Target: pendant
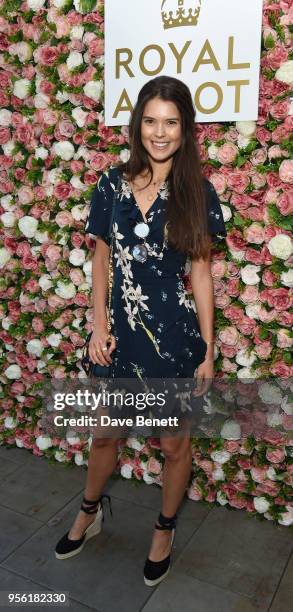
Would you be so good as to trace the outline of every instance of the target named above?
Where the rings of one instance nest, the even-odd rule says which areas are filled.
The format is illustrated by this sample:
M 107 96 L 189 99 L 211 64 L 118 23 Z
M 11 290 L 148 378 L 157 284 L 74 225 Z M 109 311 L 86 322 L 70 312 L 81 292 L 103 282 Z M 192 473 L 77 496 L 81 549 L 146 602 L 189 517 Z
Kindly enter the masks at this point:
M 146 262 L 148 253 L 147 254 L 147 249 L 144 244 L 138 244 L 133 247 L 132 252 L 133 258 L 137 261 L 141 263 L 145 263 Z
M 149 195 L 148 197 L 147 195 L 147 200 L 150 201 L 152 201 L 154 197 L 153 195 Z
M 147 237 L 149 233 L 149 226 L 145 223 L 141 223 L 143 222 L 139 223 L 134 227 L 134 232 L 138 237 L 143 238 Z

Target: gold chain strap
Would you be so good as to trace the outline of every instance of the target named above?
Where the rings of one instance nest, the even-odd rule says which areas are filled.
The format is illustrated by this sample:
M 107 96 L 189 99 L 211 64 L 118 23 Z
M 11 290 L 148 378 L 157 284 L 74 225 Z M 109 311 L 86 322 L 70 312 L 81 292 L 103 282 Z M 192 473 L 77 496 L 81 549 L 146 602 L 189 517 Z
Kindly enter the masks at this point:
M 113 285 L 113 259 L 112 261 L 113 255 L 113 240 L 112 242 L 109 257 L 109 265 L 108 286 L 108 297 L 107 318 L 107 327 L 109 335 L 110 336 L 111 334 L 111 312 L 110 314 L 111 306 L 112 291 Z

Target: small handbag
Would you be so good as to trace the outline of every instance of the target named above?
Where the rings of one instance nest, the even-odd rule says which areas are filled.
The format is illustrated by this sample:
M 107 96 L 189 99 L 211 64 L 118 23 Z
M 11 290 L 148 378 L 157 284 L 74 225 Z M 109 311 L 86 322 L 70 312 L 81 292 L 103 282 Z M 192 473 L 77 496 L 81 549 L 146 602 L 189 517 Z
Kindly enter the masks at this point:
M 114 236 L 112 231 L 114 218 L 115 206 L 121 181 L 120 177 L 115 192 L 112 210 L 112 214 L 109 229 L 110 246 L 109 261 L 108 291 L 107 321 L 107 325 L 109 336 L 111 335 L 111 330 L 110 313 L 113 284 L 113 252 Z M 111 375 L 112 369 L 111 365 L 105 366 L 100 365 L 93 362 L 92 361 L 89 356 L 89 343 L 93 332 L 90 332 L 86 339 L 81 360 L 82 366 L 87 375 L 92 377 L 109 378 Z

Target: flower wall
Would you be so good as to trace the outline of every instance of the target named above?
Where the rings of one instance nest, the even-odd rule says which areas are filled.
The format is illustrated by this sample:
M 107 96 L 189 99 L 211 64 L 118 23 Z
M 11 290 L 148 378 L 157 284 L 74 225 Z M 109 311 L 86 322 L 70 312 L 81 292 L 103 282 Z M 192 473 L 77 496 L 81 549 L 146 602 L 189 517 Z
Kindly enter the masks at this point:
M 81 377 L 81 349 L 92 322 L 91 293 L 91 256 L 96 242 L 83 232 L 90 199 L 100 171 L 128 156 L 128 127 L 108 128 L 103 123 L 103 3 L 95 0 L 0 0 L 0 142 L 1 150 L 0 191 L 1 392 L 0 443 L 32 449 L 33 453 L 67 463 L 87 464 L 88 444 L 74 434 L 65 440 L 43 436 L 39 420 L 41 400 L 38 392 L 45 378 Z M 247 510 L 286 525 L 293 524 L 292 482 L 293 478 L 292 404 L 288 400 L 292 385 L 292 240 L 290 218 L 293 208 L 293 168 L 289 138 L 293 122 L 292 107 L 293 60 L 290 51 L 293 16 L 292 0 L 265 1 L 264 6 L 259 111 L 258 122 L 197 124 L 197 134 L 204 173 L 213 184 L 220 198 L 228 232 L 227 241 L 213 250 L 212 270 L 215 290 L 217 344 L 215 350 L 217 378 L 229 378 L 236 384 L 248 379 L 264 379 L 265 394 L 275 401 L 276 412 L 263 427 L 238 440 L 226 426 L 220 439 L 194 439 L 193 472 L 188 493 L 191 499 L 201 499 Z M 156 440 L 129 440 L 121 448 L 118 470 L 125 477 L 161 484 L 163 458 Z M 275 391 L 274 382 L 283 379 L 281 396 Z

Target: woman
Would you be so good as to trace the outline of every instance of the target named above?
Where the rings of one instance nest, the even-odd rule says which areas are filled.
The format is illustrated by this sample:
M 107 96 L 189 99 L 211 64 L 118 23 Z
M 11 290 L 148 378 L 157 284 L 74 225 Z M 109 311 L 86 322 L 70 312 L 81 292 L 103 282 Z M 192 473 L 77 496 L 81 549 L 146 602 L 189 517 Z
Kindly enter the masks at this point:
M 189 88 L 182 82 L 171 77 L 159 77 L 149 81 L 141 90 L 129 124 L 130 157 L 128 162 L 106 172 L 102 175 L 94 192 L 86 231 L 96 236 L 96 248 L 93 260 L 93 283 L 94 325 L 88 353 L 92 361 L 105 366 L 112 364 L 114 377 L 189 378 L 195 376 L 203 394 L 208 387 L 208 381 L 214 377 L 213 312 L 213 284 L 210 266 L 210 243 L 226 235 L 220 204 L 213 186 L 202 177 L 199 156 L 194 136 L 195 113 Z M 149 586 L 157 585 L 167 574 L 170 566 L 170 556 L 176 525 L 176 515 L 190 477 L 192 456 L 189 430 L 185 436 L 161 436 L 161 449 L 164 455 L 162 509 L 155 526 L 150 551 L 144 567 L 144 581 Z M 79 552 L 87 539 L 100 531 L 102 516 L 103 487 L 116 466 L 118 438 L 98 438 L 93 440 L 90 451 L 85 496 L 82 507 L 71 529 L 58 543 L 56 549 L 56 558 L 66 558 Z M 107 330 L 106 307 L 109 258 L 109 230 L 115 190 L 117 198 L 114 211 L 114 280 L 111 311 L 113 327 L 110 338 Z M 189 299 L 182 280 L 188 257 L 191 263 L 191 283 L 199 320 Z

